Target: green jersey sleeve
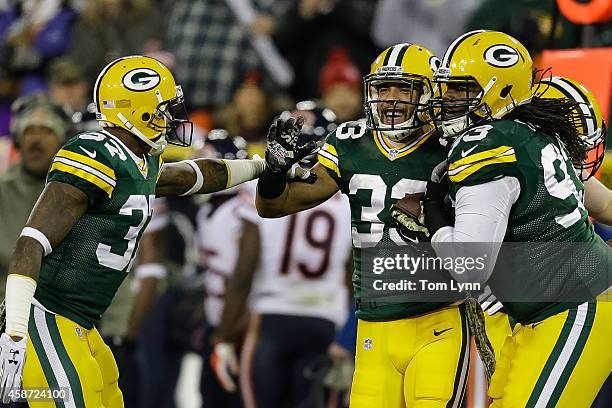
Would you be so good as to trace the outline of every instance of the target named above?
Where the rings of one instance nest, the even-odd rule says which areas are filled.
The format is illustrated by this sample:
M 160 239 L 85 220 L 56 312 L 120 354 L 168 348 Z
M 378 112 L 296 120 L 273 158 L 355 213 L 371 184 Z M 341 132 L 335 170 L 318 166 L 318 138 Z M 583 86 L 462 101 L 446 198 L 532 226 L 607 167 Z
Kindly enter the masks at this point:
M 517 159 L 514 145 L 510 143 L 510 139 L 506 133 L 498 130 L 491 123 L 468 130 L 453 144 L 448 159 L 448 171 L 449 179 L 456 190 L 463 186 L 468 186 L 481 184 L 507 176 L 515 176 Z
M 108 199 L 112 196 L 117 180 L 109 148 L 105 147 L 108 142 L 106 135 L 94 133 L 84 133 L 70 139 L 59 151 L 54 158 L 47 177 L 47 182 L 57 181 L 69 184 L 78 188 L 86 194 L 90 205 Z

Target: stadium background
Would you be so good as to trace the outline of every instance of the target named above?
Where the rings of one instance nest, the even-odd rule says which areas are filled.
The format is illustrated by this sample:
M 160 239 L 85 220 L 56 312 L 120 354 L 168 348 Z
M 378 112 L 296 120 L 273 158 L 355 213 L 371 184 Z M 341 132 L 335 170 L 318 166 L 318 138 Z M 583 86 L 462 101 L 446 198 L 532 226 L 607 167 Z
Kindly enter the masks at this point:
M 159 59 L 173 70 L 186 95 L 190 115 L 196 126 L 194 149 L 168 149 L 165 160 L 179 160 L 198 153 L 210 129 L 225 128 L 232 135 L 241 135 L 249 144 L 250 152 L 262 152 L 265 135 L 270 121 L 283 110 L 292 109 L 297 101 L 312 99 L 336 112 L 338 123 L 361 117 L 362 77 L 368 71 L 371 60 L 385 47 L 400 42 L 420 43 L 441 56 L 451 40 L 465 31 L 481 28 L 502 30 L 521 40 L 534 55 L 538 68 L 552 67 L 552 73 L 581 81 L 596 94 L 608 124 L 612 97 L 612 0 L 573 1 L 565 0 L 518 0 L 503 2 L 493 0 L 94 0 L 0 0 L 0 176 L 21 160 L 14 142 L 16 120 L 10 106 L 18 99 L 41 91 L 63 107 L 73 132 L 97 127 L 90 93 L 98 72 L 107 62 L 122 55 L 145 54 Z M 138 395 L 139 406 L 172 406 L 174 398 L 178 407 L 198 407 L 199 358 L 197 352 L 198 324 L 160 326 L 159 321 L 201 308 L 202 302 L 198 284 L 202 269 L 196 253 L 189 253 L 190 228 L 169 228 L 168 233 L 183 236 L 169 251 L 168 267 L 174 272 L 156 286 L 158 296 L 142 324 L 135 326 L 128 321 L 138 284 L 128 280 L 101 324 L 102 334 L 114 345 L 123 379 L 135 376 L 125 394 Z M 484 379 L 474 369 L 468 407 L 484 406 Z M 176 390 L 162 377 L 150 374 L 173 366 L 180 375 Z M 12 246 L 4 239 L 0 251 L 1 293 L 7 273 L 5 260 Z M 608 156 L 598 176 L 612 189 L 612 159 Z M 172 211 L 187 212 L 198 205 L 185 200 L 174 203 Z M 611 228 L 599 225 L 597 230 L 610 240 Z M 6 190 L 0 190 L 0 203 L 7 198 Z M 189 298 L 191 302 L 177 302 L 176 298 Z M 165 356 L 155 361 L 156 350 Z

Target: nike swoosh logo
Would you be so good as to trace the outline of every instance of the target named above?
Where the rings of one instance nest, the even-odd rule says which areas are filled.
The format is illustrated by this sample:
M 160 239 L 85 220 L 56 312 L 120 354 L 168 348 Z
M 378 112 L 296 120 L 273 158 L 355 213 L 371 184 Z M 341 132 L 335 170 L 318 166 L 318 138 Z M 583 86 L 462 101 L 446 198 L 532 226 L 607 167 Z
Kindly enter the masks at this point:
M 477 145 L 467 150 L 462 150 L 461 154 L 462 158 L 463 158 L 470 154 L 473 150 L 477 148 L 478 147 Z
M 440 330 L 442 331 L 436 331 L 434 328 L 434 336 L 438 336 L 445 332 L 450 331 L 448 330 L 452 330 L 452 328 L 447 328 L 449 329 Z
M 98 152 L 94 151 L 92 152 L 87 150 L 82 147 L 80 147 L 81 150 L 86 153 L 89 157 L 94 158 L 96 157 L 97 153 Z
M 535 329 L 536 326 L 544 322 L 536 322 L 538 323 L 533 323 L 532 325 L 532 329 Z
M 407 237 L 405 238 L 411 242 L 415 243 L 419 243 L 419 242 L 418 238 L 413 238 Z

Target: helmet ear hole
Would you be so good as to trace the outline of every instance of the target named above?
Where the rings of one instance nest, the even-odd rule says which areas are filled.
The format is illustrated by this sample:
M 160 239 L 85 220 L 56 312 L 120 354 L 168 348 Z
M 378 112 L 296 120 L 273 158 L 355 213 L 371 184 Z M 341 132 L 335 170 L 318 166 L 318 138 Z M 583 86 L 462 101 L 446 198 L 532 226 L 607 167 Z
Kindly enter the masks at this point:
M 148 112 L 146 112 L 142 114 L 142 117 L 141 117 L 144 122 L 148 122 L 150 120 L 151 116 L 152 115 Z
M 512 85 L 508 85 L 502 89 L 500 93 L 500 97 L 502 98 L 506 98 L 510 92 L 512 88 Z

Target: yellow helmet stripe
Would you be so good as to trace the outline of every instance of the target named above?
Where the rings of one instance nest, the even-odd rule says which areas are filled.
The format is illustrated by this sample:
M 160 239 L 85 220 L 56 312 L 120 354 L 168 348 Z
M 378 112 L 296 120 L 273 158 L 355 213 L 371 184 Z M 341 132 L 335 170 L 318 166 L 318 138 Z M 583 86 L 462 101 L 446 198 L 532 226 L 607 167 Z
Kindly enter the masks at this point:
M 411 44 L 405 43 L 407 44 L 400 44 L 393 46 L 391 52 L 386 56 L 389 57 L 388 64 L 386 63 L 383 65 L 396 66 L 400 66 L 404 56 L 407 50 Z
M 549 82 L 551 86 L 557 89 L 562 93 L 572 99 L 578 102 L 584 118 L 593 118 L 593 120 L 586 120 L 586 124 L 587 134 L 591 134 L 596 131 L 597 126 L 596 121 L 596 116 L 593 110 L 590 102 L 584 93 L 580 89 L 570 82 L 561 77 L 552 77 Z

